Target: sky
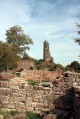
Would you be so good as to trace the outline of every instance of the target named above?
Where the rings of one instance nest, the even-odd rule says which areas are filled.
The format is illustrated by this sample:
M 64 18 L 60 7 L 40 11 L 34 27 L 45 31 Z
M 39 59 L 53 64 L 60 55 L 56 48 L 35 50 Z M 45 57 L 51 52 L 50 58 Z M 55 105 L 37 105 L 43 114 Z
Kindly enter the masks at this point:
M 78 56 L 80 53 L 80 46 L 74 42 L 75 37 L 79 37 L 76 31 L 77 31 L 76 22 L 80 22 L 80 0 L 0 0 L 0 40 L 1 40 L 5 41 L 6 35 L 5 37 L 6 30 L 7 30 L 11 27 L 17 25 L 21 26 L 23 29 L 25 34 L 30 36 L 32 39 L 34 43 L 34 45 L 30 46 L 30 50 L 26 52 L 30 55 L 30 56 L 36 59 L 42 59 L 43 57 L 43 43 L 46 39 L 49 43 L 50 51 L 55 63 L 61 64 L 64 66 L 71 63 L 73 61 L 80 61 L 79 57 Z

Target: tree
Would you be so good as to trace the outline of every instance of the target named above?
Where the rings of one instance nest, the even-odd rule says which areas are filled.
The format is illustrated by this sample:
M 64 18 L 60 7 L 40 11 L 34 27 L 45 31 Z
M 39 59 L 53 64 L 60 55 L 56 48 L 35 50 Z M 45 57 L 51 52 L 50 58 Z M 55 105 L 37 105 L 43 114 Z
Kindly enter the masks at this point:
M 33 42 L 31 38 L 27 35 L 24 34 L 22 27 L 16 25 L 16 26 L 11 27 L 9 30 L 6 30 L 6 39 L 7 43 L 11 44 L 14 48 L 15 53 L 19 54 L 23 53 L 27 48 L 29 50 L 30 49 L 29 45 L 32 44 L 33 44 Z
M 20 57 L 15 54 L 13 46 L 9 45 L 11 44 L 4 42 L 6 43 L 0 42 L 0 71 L 5 70 L 11 69 L 17 66 L 17 62 L 19 58 Z
M 78 29 L 77 33 L 80 35 L 80 23 L 76 23 L 78 24 L 76 25 Z M 76 38 L 75 41 L 77 43 L 80 45 L 80 38 Z
M 66 66 L 66 69 L 70 71 L 80 72 L 80 63 L 76 61 L 73 61 L 71 64 Z

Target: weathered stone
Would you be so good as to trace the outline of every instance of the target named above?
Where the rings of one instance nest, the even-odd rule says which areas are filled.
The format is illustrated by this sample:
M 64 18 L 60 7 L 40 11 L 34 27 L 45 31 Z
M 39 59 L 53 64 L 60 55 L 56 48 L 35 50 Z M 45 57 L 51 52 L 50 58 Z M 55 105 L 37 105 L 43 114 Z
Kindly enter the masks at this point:
M 8 81 L 0 81 L 0 87 L 7 88 L 8 88 L 9 84 L 8 85 Z
M 75 95 L 79 104 L 80 100 L 80 97 L 78 93 L 77 95 L 77 92 L 80 92 L 80 80 L 78 80 L 80 77 L 75 75 L 79 75 L 75 73 L 73 76 L 73 74 L 69 74 L 68 77 L 64 77 L 64 75 L 61 75 L 61 77 L 57 78 L 56 81 L 52 82 L 54 81 L 48 80 L 50 81 L 45 83 L 48 84 L 50 84 L 54 86 L 44 87 L 43 84 L 42 86 L 43 82 L 42 80 L 40 85 L 36 86 L 33 87 L 33 86 L 28 85 L 26 80 L 22 78 L 15 78 L 8 80 L 4 81 L 0 80 L 0 107 L 1 109 L 5 108 L 11 110 L 16 109 L 20 111 L 26 112 L 27 111 L 31 111 L 38 112 L 45 111 L 55 108 L 54 104 L 53 103 L 54 100 L 57 99 L 62 96 L 66 94 L 67 93 L 66 90 L 67 89 L 71 88 L 73 86 L 75 87 L 76 91 L 76 95 Z M 33 73 L 33 77 L 35 73 L 35 75 L 38 75 L 42 73 L 45 74 L 44 76 L 46 76 L 47 73 L 51 73 L 49 72 L 41 71 L 37 72 L 39 71 L 24 71 L 28 73 L 29 73 L 28 76 L 31 73 Z M 62 103 L 58 102 L 60 103 L 56 106 L 58 106 Z M 74 80 L 75 77 L 75 82 Z M 27 74 L 25 75 L 27 76 Z M 51 74 L 50 76 L 52 76 Z M 76 79 L 77 77 L 77 81 Z
M 43 50 L 44 48 L 43 57 L 44 61 L 51 61 L 52 60 L 51 57 L 49 49 L 49 43 L 46 41 L 44 41 L 44 43 Z
M 3 119 L 3 115 L 0 115 L 0 119 Z

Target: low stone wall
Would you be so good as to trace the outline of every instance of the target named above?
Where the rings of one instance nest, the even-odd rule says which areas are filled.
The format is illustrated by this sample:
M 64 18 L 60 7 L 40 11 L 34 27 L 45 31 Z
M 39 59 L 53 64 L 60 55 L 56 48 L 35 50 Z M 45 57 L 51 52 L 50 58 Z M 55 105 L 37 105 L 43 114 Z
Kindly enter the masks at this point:
M 19 111 L 25 112 L 26 111 L 33 111 L 39 113 L 43 111 L 46 112 L 44 111 L 49 111 L 53 109 L 55 109 L 54 100 L 61 96 L 65 94 L 67 89 L 71 88 L 76 82 L 75 88 L 76 86 L 76 90 L 77 88 L 79 92 L 80 90 L 80 74 L 72 73 L 65 73 L 61 75 L 59 76 L 61 77 L 58 77 L 54 80 L 47 82 L 49 84 L 50 84 L 47 88 L 45 84 L 45 87 L 42 85 L 46 83 L 46 82 L 41 81 L 41 83 L 37 86 L 32 86 L 28 85 L 26 80 L 23 79 L 27 77 L 24 77 L 20 78 L 16 77 L 9 80 L 0 80 L 0 109 L 11 110 L 15 110 L 15 109 Z
M 0 108 L 2 108 L 8 110 L 15 110 L 15 109 L 19 111 L 35 111 L 37 112 L 49 110 L 52 106 L 53 105 L 49 102 L 53 102 L 51 101 L 52 97 L 52 88 L 50 87 L 45 87 L 45 88 L 41 86 L 34 86 L 36 87 L 30 86 L 28 85 L 27 82 L 20 78 L 16 78 L 12 79 L 8 81 L 6 80 L 7 81 L 2 81 L 1 79 L 0 84 Z

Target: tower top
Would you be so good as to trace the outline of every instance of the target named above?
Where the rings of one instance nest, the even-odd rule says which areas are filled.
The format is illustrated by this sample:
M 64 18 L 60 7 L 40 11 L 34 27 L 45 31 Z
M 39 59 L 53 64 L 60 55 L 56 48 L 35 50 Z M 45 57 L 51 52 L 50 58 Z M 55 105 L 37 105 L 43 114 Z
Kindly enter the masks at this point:
M 47 40 L 43 41 L 46 42 L 47 42 Z
M 48 43 L 47 39 L 46 41 L 45 39 L 44 43 Z

